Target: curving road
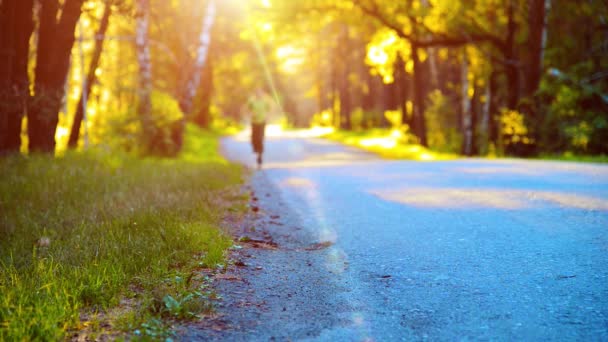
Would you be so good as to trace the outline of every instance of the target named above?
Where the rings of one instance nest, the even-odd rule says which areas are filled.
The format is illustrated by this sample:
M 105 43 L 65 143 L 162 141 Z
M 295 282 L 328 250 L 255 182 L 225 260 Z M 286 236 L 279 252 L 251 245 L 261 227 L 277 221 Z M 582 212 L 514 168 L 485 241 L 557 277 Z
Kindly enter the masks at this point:
M 252 175 L 251 186 L 261 209 L 249 223 L 278 244 L 278 249 L 252 249 L 241 253 L 248 267 L 232 269 L 236 277 L 217 283 L 225 298 L 218 310 L 220 314 L 213 324 L 188 328 L 184 339 L 365 341 L 422 340 L 608 340 L 608 165 L 537 161 L 473 159 L 435 162 L 387 161 L 357 150 L 307 136 L 304 131 L 271 135 L 267 140 L 266 165 Z M 253 167 L 254 157 L 250 150 L 247 134 L 223 140 L 224 153 L 230 159 Z

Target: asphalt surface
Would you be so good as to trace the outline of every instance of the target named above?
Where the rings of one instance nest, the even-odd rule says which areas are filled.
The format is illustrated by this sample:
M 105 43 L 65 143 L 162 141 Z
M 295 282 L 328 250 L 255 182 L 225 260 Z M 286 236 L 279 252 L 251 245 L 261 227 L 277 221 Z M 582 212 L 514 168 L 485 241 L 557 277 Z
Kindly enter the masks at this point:
M 287 133 L 266 138 L 265 166 L 251 175 L 252 215 L 238 226 L 236 233 L 274 243 L 266 248 L 253 248 L 245 243 L 235 256 L 245 267 L 230 267 L 227 278 L 215 282 L 224 299 L 218 304 L 218 316 L 187 328 L 183 340 L 305 340 L 334 341 L 455 340 L 608 340 L 608 165 L 539 161 L 469 159 L 465 160 L 424 162 L 382 160 L 372 155 L 300 133 Z M 222 141 L 224 153 L 230 159 L 254 167 L 254 159 L 246 134 Z

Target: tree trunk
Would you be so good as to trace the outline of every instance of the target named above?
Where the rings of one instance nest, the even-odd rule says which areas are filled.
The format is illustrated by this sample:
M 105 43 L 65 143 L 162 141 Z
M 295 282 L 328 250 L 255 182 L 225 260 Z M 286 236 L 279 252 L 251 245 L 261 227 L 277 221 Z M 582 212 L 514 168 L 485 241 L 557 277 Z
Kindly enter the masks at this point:
M 86 94 L 90 94 L 94 82 L 96 78 L 95 72 L 98 67 L 101 54 L 103 50 L 104 38 L 106 32 L 109 25 L 109 20 L 112 11 L 110 2 L 106 0 L 104 11 L 97 34 L 95 36 L 95 45 L 86 80 L 86 87 L 81 94 L 74 117 L 68 142 L 68 147 L 72 149 L 77 147 L 81 126 L 84 116 L 84 110 L 86 105 L 85 100 Z
M 184 93 L 180 102 L 181 109 L 185 115 L 189 114 L 192 108 L 192 103 L 200 84 L 202 72 L 208 57 L 209 48 L 211 43 L 211 34 L 216 13 L 215 0 L 208 0 L 207 8 L 202 23 L 197 50 L 197 54 L 191 76 L 186 85 Z
M 21 142 L 21 127 L 22 119 L 29 97 L 29 80 L 27 67 L 29 59 L 29 41 L 34 26 L 32 16 L 33 0 L 4 0 L 0 6 L 0 119 L 0 154 L 19 152 Z
M 330 104 L 332 112 L 332 125 L 336 128 L 340 128 L 340 108 L 338 107 L 339 79 L 340 77 L 338 55 L 339 55 L 338 48 L 334 47 L 332 51 L 330 70 Z
M 471 156 L 473 153 L 473 124 L 471 106 L 471 100 L 469 96 L 469 92 L 470 86 L 468 78 L 468 59 L 466 51 L 463 49 L 461 69 L 461 98 L 462 124 L 463 138 L 462 153 L 467 156 Z
M 349 30 L 348 26 L 344 25 L 341 31 L 341 38 L 339 42 L 340 57 L 343 59 L 339 63 L 339 69 L 340 71 L 338 92 L 340 107 L 340 122 L 339 129 L 352 130 L 351 117 L 352 108 L 349 75 L 350 71 L 350 63 L 351 45 L 349 37 Z
M 138 114 L 142 125 L 143 143 L 147 145 L 143 148 L 147 148 L 150 143 L 149 139 L 153 139 L 155 129 L 154 124 L 152 119 L 151 106 L 152 78 L 152 70 L 149 41 L 149 19 L 150 15 L 149 0 L 137 0 L 136 27 L 136 51 L 139 69 L 138 102 Z
M 407 125 L 412 129 L 412 121 L 410 117 L 407 109 L 408 91 L 408 81 L 407 74 L 405 70 L 405 64 L 401 56 L 399 55 L 396 62 L 395 79 L 398 89 L 398 106 L 401 111 L 401 125 Z
M 531 132 L 534 136 L 534 141 L 538 141 L 539 137 L 538 128 L 543 122 L 542 114 L 539 110 L 535 95 L 538 89 L 542 75 L 544 52 L 546 37 L 546 12 L 550 4 L 550 0 L 528 0 L 528 5 L 529 9 L 528 16 L 528 30 L 527 51 L 526 60 L 524 64 L 526 75 L 523 94 L 525 101 L 524 105 L 520 109 L 525 116 L 527 124 L 532 128 Z M 530 146 L 536 148 L 535 142 Z
M 202 69 L 201 82 L 199 89 L 200 102 L 200 106 L 196 114 L 193 118 L 193 122 L 202 128 L 209 128 L 211 123 L 210 109 L 211 105 L 211 101 L 214 89 L 213 84 L 213 64 L 214 57 L 211 54 L 204 68 Z
M 13 102 L 11 98 L 13 94 L 11 81 L 12 77 L 15 51 L 14 42 L 15 37 L 14 28 L 16 5 L 17 0 L 5 0 L 0 3 L 0 155 L 11 152 L 8 141 L 10 136 L 14 134 L 9 127 L 9 121 L 13 119 Z
M 437 55 L 437 49 L 433 47 L 431 47 L 427 49 L 429 67 L 430 79 L 429 85 L 431 90 L 437 89 L 439 82 L 438 76 Z
M 192 110 L 193 101 L 201 82 L 202 73 L 208 58 L 209 50 L 211 42 L 211 35 L 216 13 L 215 0 L 208 0 L 207 7 L 202 22 L 199 38 L 196 58 L 191 75 L 186 84 L 185 89 L 180 101 L 180 107 L 184 116 L 178 123 L 172 135 L 173 139 L 178 151 L 183 147 L 183 137 L 185 130 L 185 126 L 187 118 Z M 209 119 L 207 106 L 207 114 L 204 119 Z
M 525 85 L 525 97 L 531 97 L 536 93 L 541 79 L 543 64 L 543 55 L 546 33 L 546 7 L 550 0 L 529 0 L 528 27 L 528 39 L 527 43 L 528 49 L 528 60 L 526 64 L 527 74 Z
M 490 78 L 486 83 L 484 93 L 485 101 L 482 106 L 482 109 L 480 123 L 480 135 L 481 139 L 480 143 L 483 148 L 482 153 L 486 153 L 489 151 L 490 141 L 491 132 L 490 121 L 491 112 L 490 112 L 493 96 L 491 84 L 491 80 L 492 76 Z
M 507 107 L 510 109 L 516 109 L 519 102 L 520 91 L 518 63 L 515 48 L 515 39 L 517 27 L 515 20 L 515 8 L 514 0 L 509 0 L 507 12 L 508 18 L 506 44 L 504 54 L 507 64 L 506 64 L 507 90 Z
M 424 97 L 424 84 L 422 72 L 423 72 L 422 64 L 417 53 L 418 47 L 412 43 L 413 76 L 413 119 L 412 117 L 413 125 L 413 132 L 418 138 L 422 146 L 427 146 L 426 125 L 424 115 L 425 110 Z
M 489 89 L 490 97 L 487 99 L 488 103 L 489 120 L 488 125 L 488 135 L 489 143 L 494 145 L 496 148 L 498 145 L 499 134 L 498 129 L 497 104 L 497 96 L 493 95 L 497 93 L 497 74 L 493 71 L 490 76 L 489 83 Z
M 40 23 L 35 76 L 35 94 L 28 112 L 28 134 L 30 146 L 30 151 L 37 152 L 53 153 L 55 149 L 55 133 L 58 121 L 58 115 L 65 92 L 65 82 L 69 68 L 71 51 L 75 39 L 74 30 L 80 16 L 83 0 L 66 0 L 61 8 L 61 16 L 58 22 L 59 1 L 43 1 L 40 11 Z

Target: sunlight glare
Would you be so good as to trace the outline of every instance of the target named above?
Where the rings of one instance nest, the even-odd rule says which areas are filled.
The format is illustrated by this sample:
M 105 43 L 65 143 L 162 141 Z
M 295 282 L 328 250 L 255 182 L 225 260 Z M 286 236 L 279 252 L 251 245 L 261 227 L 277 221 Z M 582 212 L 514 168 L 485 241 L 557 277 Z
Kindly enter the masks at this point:
M 371 193 L 385 200 L 423 208 L 448 208 L 452 209 L 473 208 L 492 208 L 508 210 L 528 209 L 548 205 L 580 209 L 608 211 L 608 201 L 596 197 L 564 192 L 527 190 L 486 189 L 478 188 L 424 188 L 409 188 L 371 191 Z
M 368 58 L 374 65 L 383 65 L 387 63 L 388 59 L 388 55 L 383 49 L 383 48 L 376 46 L 369 47 Z
M 267 126 L 266 124 L 265 134 L 268 136 L 280 136 L 282 135 L 284 131 L 281 125 L 279 124 L 268 124 Z
M 291 45 L 285 45 L 276 49 L 275 54 L 276 58 L 281 62 L 280 69 L 286 73 L 291 74 L 295 73 L 301 65 L 305 63 L 304 55 L 304 51 Z
M 314 126 L 308 130 L 305 131 L 303 135 L 306 137 L 320 137 L 324 135 L 330 134 L 334 132 L 335 132 L 335 128 L 332 126 Z
M 381 137 L 379 138 L 371 138 L 363 139 L 359 142 L 361 146 L 366 147 L 375 147 L 373 146 L 380 147 L 386 149 L 390 149 L 396 147 L 397 143 L 397 141 L 392 137 Z

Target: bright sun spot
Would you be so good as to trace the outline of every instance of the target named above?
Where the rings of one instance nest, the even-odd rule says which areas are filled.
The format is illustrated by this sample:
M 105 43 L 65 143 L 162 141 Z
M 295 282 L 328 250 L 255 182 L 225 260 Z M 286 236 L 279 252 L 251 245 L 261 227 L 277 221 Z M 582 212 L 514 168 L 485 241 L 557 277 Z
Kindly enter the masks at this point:
M 362 139 L 360 142 L 361 146 L 366 147 L 375 147 L 373 146 L 380 147 L 386 149 L 390 149 L 396 147 L 397 143 L 395 139 L 391 137 L 381 137 L 379 138 L 372 138 Z
M 280 67 L 283 72 L 288 73 L 295 73 L 301 65 L 305 62 L 304 55 L 304 51 L 291 45 L 285 45 L 276 49 L 275 54 L 277 58 L 280 62 Z
M 388 55 L 382 48 L 374 46 L 373 46 L 369 48 L 368 56 L 369 60 L 374 64 L 377 65 L 381 65 L 385 64 L 388 60 Z

